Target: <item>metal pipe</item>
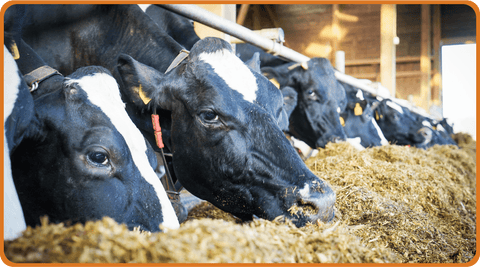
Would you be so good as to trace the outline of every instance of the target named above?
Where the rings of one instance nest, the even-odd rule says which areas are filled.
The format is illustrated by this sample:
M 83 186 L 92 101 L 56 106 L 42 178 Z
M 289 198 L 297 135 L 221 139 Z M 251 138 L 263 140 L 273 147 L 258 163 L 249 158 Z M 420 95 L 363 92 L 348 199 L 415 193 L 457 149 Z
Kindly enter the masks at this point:
M 267 38 L 265 38 L 254 33 L 249 29 L 220 17 L 206 10 L 195 5 L 183 4 L 162 4 L 163 7 L 169 10 L 194 20 L 228 34 L 236 37 L 261 48 L 274 55 L 296 62 L 305 62 L 311 59 L 310 58 Z

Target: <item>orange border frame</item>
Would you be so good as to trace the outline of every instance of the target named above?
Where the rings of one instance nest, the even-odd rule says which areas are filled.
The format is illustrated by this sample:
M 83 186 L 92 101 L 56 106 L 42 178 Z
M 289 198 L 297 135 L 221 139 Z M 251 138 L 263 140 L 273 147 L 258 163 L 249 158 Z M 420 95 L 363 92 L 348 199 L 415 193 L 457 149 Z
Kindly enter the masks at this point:
M 446 0 L 398 1 L 391 0 L 375 1 L 350 0 L 346 1 L 326 1 L 304 0 L 297 1 L 291 0 L 266 0 L 262 1 L 254 0 L 247 1 L 243 0 L 236 1 L 228 0 L 179 0 L 175 1 L 169 0 L 160 0 L 156 1 L 148 0 L 144 1 L 122 0 L 103 0 L 99 1 L 87 0 L 16 0 L 8 1 L 0 0 L 2 2 L 0 28 L 4 29 L 4 23 L 3 19 L 7 8 L 15 4 L 139 4 L 137 3 L 148 4 L 168 3 L 175 4 L 239 4 L 243 3 L 254 4 L 337 4 L 413 4 L 464 4 L 469 6 L 476 12 L 476 27 L 477 33 L 480 27 L 479 8 L 475 2 L 461 0 L 459 1 L 454 0 L 448 1 Z M 460 267 L 475 266 L 480 267 L 478 261 L 480 256 L 478 250 L 480 246 L 478 240 L 478 235 L 479 223 L 477 217 L 477 252 L 472 260 L 466 263 L 427 263 L 421 264 L 389 263 L 381 265 L 395 266 L 406 265 L 415 267 L 419 266 L 423 267 L 430 266 L 451 266 Z M 7 259 L 4 252 L 4 242 L 0 243 L 0 257 L 4 266 L 36 266 L 40 267 L 51 266 L 80 266 L 91 265 L 98 266 L 98 264 L 90 263 L 70 263 L 66 264 L 56 263 L 14 263 Z M 209 267 L 219 264 L 197 263 L 164 263 L 146 264 L 134 263 L 128 264 L 106 263 L 101 266 L 138 266 L 153 265 L 157 266 L 164 265 L 186 266 L 192 264 L 201 267 Z M 4 64 L 1 64 L 0 70 L 0 78 L 2 82 L 0 86 L 2 92 L 0 96 L 1 105 L 3 108 L 4 98 L 4 86 L 3 82 L 4 78 Z M 1 169 L 2 182 L 0 186 L 0 195 L 2 196 L 0 209 L 0 213 L 4 214 L 3 196 L 4 188 L 3 178 L 4 166 L 2 162 L 0 169 Z M 320 265 L 325 266 L 360 266 L 373 265 L 375 264 L 349 263 L 329 263 Z M 478 55 L 479 49 L 477 45 L 477 59 L 476 66 L 478 75 L 480 68 L 480 64 Z M 4 31 L 0 30 L 0 38 L 2 45 L 4 42 Z M 0 229 L 4 229 L 3 214 L 0 221 Z M 285 263 L 280 265 L 287 266 L 298 266 L 300 263 L 294 264 Z M 0 54 L 0 61 L 4 62 L 4 55 L 2 51 Z M 252 264 L 245 264 L 238 263 L 229 265 L 244 266 Z M 478 201 L 480 198 L 477 192 L 477 215 L 478 213 Z M 1 240 L 4 241 L 4 232 L 0 233 Z M 0 114 L 3 118 L 4 110 L 2 107 Z M 478 45 L 479 36 L 476 34 L 476 42 Z M 477 92 L 479 87 L 478 78 L 477 74 Z M 478 118 L 479 114 L 477 106 L 476 114 Z M 3 155 L 0 153 L 0 158 L 3 162 Z M 480 97 L 477 93 L 477 104 Z M 480 128 L 477 122 L 477 133 Z M 268 264 L 259 264 L 262 266 L 268 266 Z M 5 132 L 2 125 L 2 133 Z M 5 139 L 3 133 L 1 139 Z M 477 143 L 477 151 L 479 146 Z M 477 166 L 477 174 L 479 169 Z M 3 141 L 1 145 L 3 148 Z

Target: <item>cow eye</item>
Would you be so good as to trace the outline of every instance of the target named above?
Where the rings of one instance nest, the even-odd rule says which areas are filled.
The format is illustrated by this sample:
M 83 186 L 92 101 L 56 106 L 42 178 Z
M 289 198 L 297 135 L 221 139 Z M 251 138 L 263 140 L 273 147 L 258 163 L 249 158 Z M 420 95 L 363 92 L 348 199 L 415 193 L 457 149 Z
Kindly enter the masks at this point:
M 199 117 L 203 120 L 202 121 L 209 123 L 213 123 L 217 121 L 218 121 L 218 114 L 216 113 L 212 110 L 204 110 L 199 113 Z
M 309 89 L 307 92 L 308 98 L 308 99 L 312 100 L 316 100 L 318 99 L 317 95 L 314 90 Z
M 100 167 L 109 165 L 109 157 L 107 152 L 102 148 L 95 148 L 88 152 L 86 156 L 88 162 L 93 165 L 96 166 Z

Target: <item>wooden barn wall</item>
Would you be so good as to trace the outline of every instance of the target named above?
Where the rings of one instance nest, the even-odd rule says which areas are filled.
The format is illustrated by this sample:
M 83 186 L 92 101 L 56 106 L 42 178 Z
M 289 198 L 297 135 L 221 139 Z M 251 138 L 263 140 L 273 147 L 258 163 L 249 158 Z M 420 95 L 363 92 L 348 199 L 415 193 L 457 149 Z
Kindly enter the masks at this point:
M 345 51 L 346 68 L 345 72 L 353 77 L 375 81 L 379 81 L 380 45 L 380 4 L 339 4 L 338 30 L 332 28 L 333 4 L 302 5 L 251 5 L 243 25 L 254 30 L 265 28 L 282 27 L 285 33 L 286 46 L 310 57 L 325 57 L 334 62 L 333 46 L 337 37 L 336 49 Z M 397 5 L 397 32 L 400 42 L 396 47 L 397 62 L 396 67 L 397 74 L 396 81 L 396 97 L 404 99 L 417 99 L 420 95 L 421 5 Z M 441 5 L 441 40 L 465 40 L 466 37 L 475 40 L 476 28 L 474 9 L 466 5 Z M 432 98 L 439 98 L 438 93 L 432 93 Z M 431 14 L 432 20 L 434 12 L 433 5 L 431 5 Z M 435 51 L 432 46 L 432 58 Z

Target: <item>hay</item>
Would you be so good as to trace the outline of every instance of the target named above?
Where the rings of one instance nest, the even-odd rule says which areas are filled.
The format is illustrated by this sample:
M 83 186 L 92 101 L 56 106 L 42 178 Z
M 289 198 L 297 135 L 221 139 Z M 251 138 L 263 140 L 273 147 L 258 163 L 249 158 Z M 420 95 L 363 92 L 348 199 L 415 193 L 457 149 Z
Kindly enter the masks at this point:
M 426 150 L 391 145 L 367 149 L 359 152 L 347 144 L 330 144 L 306 163 L 315 174 L 329 183 L 337 194 L 336 215 L 333 222 L 312 224 L 299 228 L 281 218 L 271 222 L 257 219 L 243 223 L 233 216 L 220 210 L 205 202 L 195 207 L 189 214 L 189 218 L 176 230 L 169 230 L 163 233 L 144 233 L 132 231 L 108 218 L 95 222 L 70 226 L 48 223 L 46 218 L 42 219 L 42 225 L 35 228 L 28 227 L 22 236 L 12 241 L 5 241 L 5 256 L 13 262 L 187 262 L 224 263 L 263 262 L 267 263 L 282 262 L 364 262 L 368 263 L 385 262 L 414 262 L 431 263 L 468 262 L 476 255 L 476 172 L 475 141 L 471 140 L 467 147 L 436 146 Z
M 337 219 L 342 221 L 352 228 L 351 233 L 361 238 L 364 243 L 376 242 L 380 246 L 384 246 L 393 249 L 404 262 L 467 262 L 473 258 L 476 252 L 476 163 L 468 153 L 453 146 L 435 146 L 427 150 L 392 145 L 368 149 L 358 152 L 346 144 L 330 144 L 313 159 L 308 160 L 307 164 L 316 175 L 330 183 L 337 194 Z

